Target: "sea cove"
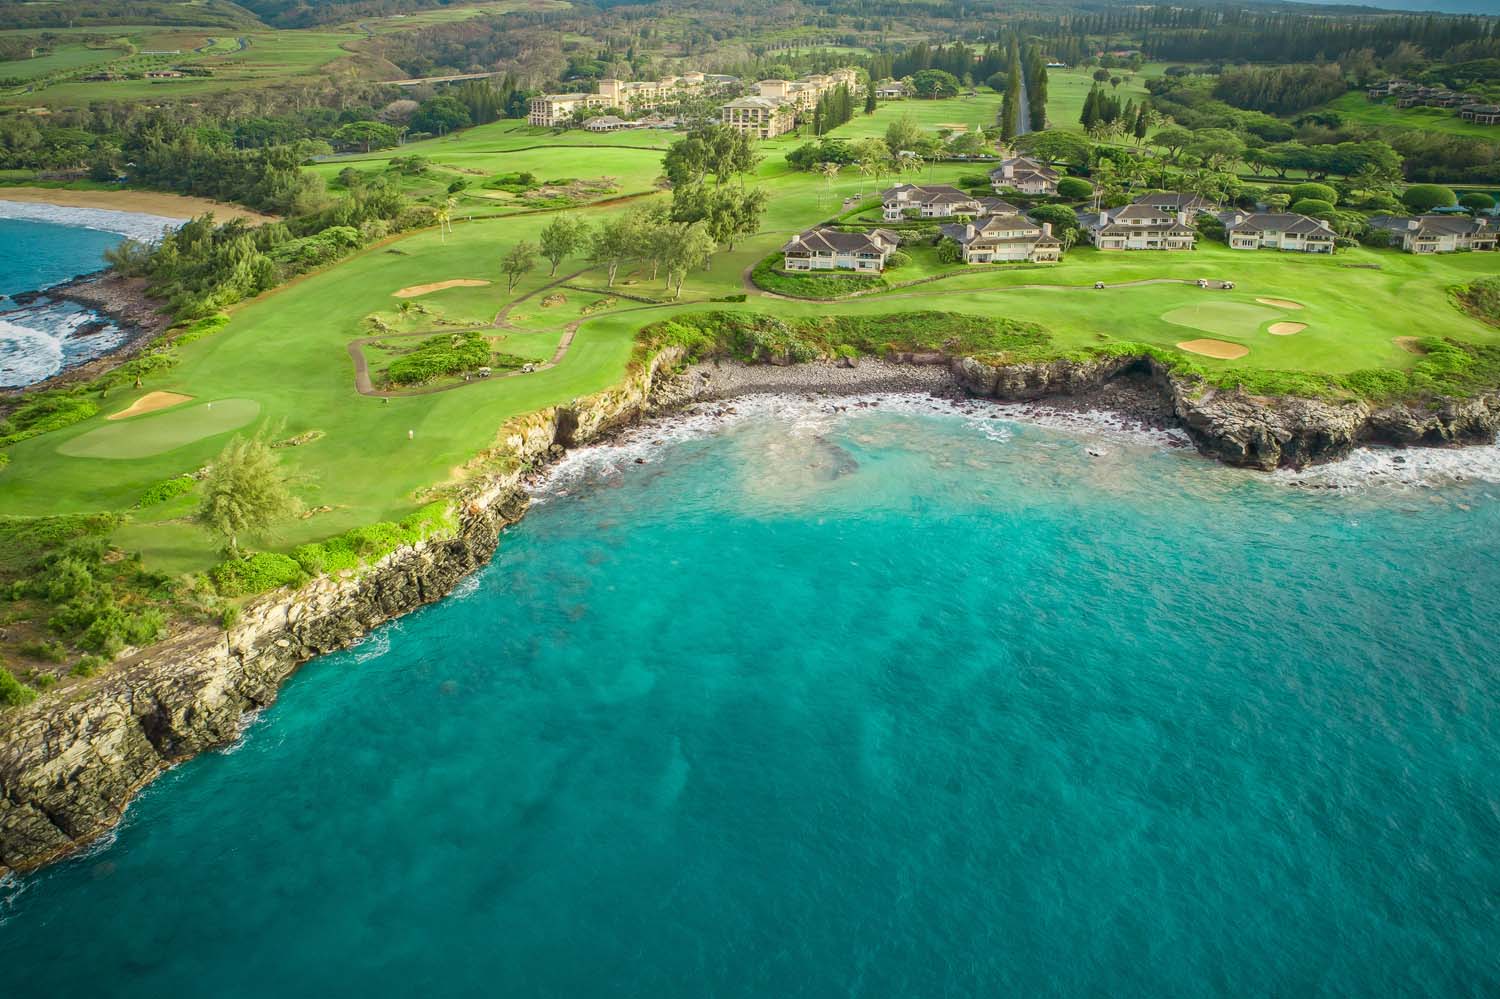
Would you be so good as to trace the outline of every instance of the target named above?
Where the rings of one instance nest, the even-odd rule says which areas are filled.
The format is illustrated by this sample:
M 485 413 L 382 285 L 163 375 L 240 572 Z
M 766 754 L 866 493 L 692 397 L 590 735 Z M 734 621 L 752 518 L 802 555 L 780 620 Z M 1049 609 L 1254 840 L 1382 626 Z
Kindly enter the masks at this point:
M 448 600 L 379 629 L 360 647 L 310 663 L 231 751 L 198 757 L 150 787 L 110 842 L 7 887 L 0 954 L 19 993 L 81 994 L 106 979 L 113 995 L 216 994 L 798 995 L 863 994 L 1370 995 L 1481 994 L 1494 989 L 1495 800 L 1497 642 L 1487 620 L 1500 579 L 1500 496 L 1486 448 L 1468 451 L 1469 481 L 1424 470 L 1426 485 L 1368 482 L 1412 477 L 1377 452 L 1387 475 L 1335 465 L 1311 478 L 1253 476 L 1206 462 L 1171 440 L 1060 420 L 1048 428 L 987 408 L 876 400 L 879 406 L 741 402 L 723 430 L 703 434 L 693 421 L 646 428 L 623 447 L 585 450 L 565 460 L 491 565 Z
M 0 388 L 22 386 L 45 379 L 70 366 L 101 355 L 123 343 L 129 331 L 83 305 L 46 296 L 23 302 L 12 301 L 8 296 L 44 290 L 78 276 L 99 270 L 105 265 L 104 252 L 126 237 L 148 240 L 158 239 L 164 227 L 177 224 L 180 220 L 137 213 L 6 201 L 0 188 L 0 262 Z

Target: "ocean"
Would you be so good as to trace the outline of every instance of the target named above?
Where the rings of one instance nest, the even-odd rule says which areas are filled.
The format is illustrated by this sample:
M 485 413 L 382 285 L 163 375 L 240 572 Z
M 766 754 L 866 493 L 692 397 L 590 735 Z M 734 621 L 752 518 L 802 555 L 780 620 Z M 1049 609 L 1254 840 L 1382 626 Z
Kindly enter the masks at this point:
M 50 377 L 63 369 L 100 355 L 122 343 L 128 333 L 84 306 L 46 297 L 21 305 L 7 296 L 43 289 L 104 267 L 104 252 L 126 236 L 144 240 L 158 239 L 164 226 L 180 224 L 181 220 L 144 214 L 5 201 L 0 188 L 0 258 L 0 387 L 19 387 Z
M 1242 473 L 1199 458 L 1173 434 L 1133 434 L 1080 416 L 1037 422 L 1010 408 L 883 398 L 875 405 L 740 401 L 726 426 L 705 417 L 639 431 L 626 444 L 571 454 L 488 567 L 446 600 L 378 629 L 359 647 L 309 663 L 231 749 L 193 759 L 149 787 L 111 838 L 81 856 L 7 885 L 0 907 L 0 965 L 13 995 L 414 996 L 1480 996 L 1500 993 L 1500 631 L 1500 451 L 1373 453 L 1306 475 Z

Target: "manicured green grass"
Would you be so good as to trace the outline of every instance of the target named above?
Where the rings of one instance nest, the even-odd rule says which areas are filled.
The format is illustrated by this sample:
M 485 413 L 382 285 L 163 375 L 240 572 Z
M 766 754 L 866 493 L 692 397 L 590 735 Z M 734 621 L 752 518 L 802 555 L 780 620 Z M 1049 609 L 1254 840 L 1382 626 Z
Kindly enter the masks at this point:
M 112 459 L 132 459 L 161 455 L 197 441 L 243 427 L 260 415 L 260 403 L 252 399 L 229 398 L 106 423 L 66 441 L 58 447 L 58 453 L 72 457 Z
M 920 128 L 935 132 L 942 126 L 956 124 L 967 125 L 971 131 L 979 127 L 993 127 L 1003 97 L 987 87 L 980 86 L 976 97 L 961 96 L 942 100 L 906 99 L 882 102 L 871 116 L 858 111 L 850 121 L 830 131 L 829 135 L 836 138 L 855 139 L 870 137 L 883 137 L 890 123 L 909 116 Z
M 1282 312 L 1266 306 L 1224 298 L 1206 299 L 1168 311 L 1160 317 L 1169 323 L 1239 340 L 1252 339 L 1265 325 L 1285 318 Z
M 1459 118 L 1455 109 L 1417 107 L 1404 109 L 1397 108 L 1393 99 L 1376 102 L 1368 100 L 1362 91 L 1350 91 L 1319 109 L 1337 112 L 1350 122 L 1376 127 L 1392 127 L 1424 131 L 1432 131 L 1479 138 L 1500 144 L 1500 126 L 1487 126 L 1465 121 Z

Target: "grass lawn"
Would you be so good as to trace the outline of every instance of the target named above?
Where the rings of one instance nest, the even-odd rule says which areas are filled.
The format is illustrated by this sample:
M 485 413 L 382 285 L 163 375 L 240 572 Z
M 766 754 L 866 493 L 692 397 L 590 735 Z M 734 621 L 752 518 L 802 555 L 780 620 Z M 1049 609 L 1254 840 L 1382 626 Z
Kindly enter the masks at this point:
M 238 307 L 226 328 L 182 349 L 182 364 L 104 402 L 99 417 L 15 445 L 0 479 L 0 515 L 128 510 L 155 483 L 203 467 L 235 432 L 264 426 L 277 440 L 319 431 L 315 440 L 279 451 L 308 507 L 323 511 L 292 522 L 266 544 L 281 549 L 412 512 L 426 490 L 494 441 L 498 427 L 510 417 L 606 388 L 622 376 L 639 327 L 667 315 L 706 308 L 769 311 L 789 316 L 868 315 L 925 310 L 1009 317 L 1045 326 L 1059 351 L 1129 340 L 1171 349 L 1179 342 L 1206 336 L 1244 345 L 1249 354 L 1234 363 L 1193 357 L 1206 368 L 1294 369 L 1340 373 L 1368 367 L 1409 367 L 1416 359 L 1393 342 L 1412 333 L 1500 343 L 1500 333 L 1463 316 L 1449 301 L 1449 287 L 1500 269 L 1500 254 L 1466 254 L 1429 258 L 1359 248 L 1330 258 L 1206 247 L 1192 253 L 1104 253 L 1076 246 L 1058 266 L 943 267 L 929 248 L 914 247 L 912 264 L 886 275 L 892 285 L 936 274 L 941 279 L 834 303 L 777 301 L 751 291 L 747 303 L 707 303 L 744 292 L 742 274 L 797 231 L 839 213 L 844 196 L 875 191 L 893 182 L 844 173 L 830 186 L 815 175 L 790 171 L 783 157 L 794 141 L 768 142 L 755 179 L 770 195 L 763 231 L 690 275 L 680 303 L 641 267 L 625 267 L 613 291 L 597 269 L 571 280 L 586 290 L 556 289 L 566 300 L 548 308 L 536 294 L 518 303 L 495 333 L 497 350 L 527 357 L 550 358 L 569 323 L 581 321 L 569 352 L 557 367 L 537 373 L 475 381 L 451 391 L 382 400 L 357 394 L 348 344 L 380 332 L 371 315 L 397 334 L 443 329 L 440 320 L 482 328 L 509 304 L 555 281 L 539 266 L 508 296 L 497 262 L 516 240 L 535 240 L 547 213 L 462 223 L 444 240 L 434 229 L 391 241 Z M 204 568 L 217 558 L 209 537 L 185 521 L 191 498 L 137 511 L 115 540 L 165 572 Z M 510 122 L 403 150 L 507 172 L 539 137 Z M 562 146 L 537 150 L 540 173 L 615 170 L 624 137 L 568 133 Z M 193 396 L 193 403 L 112 423 L 104 418 L 154 390 Z M 1237 291 L 1204 291 L 1187 282 L 1093 289 L 1093 283 L 1200 278 L 1236 280 Z M 457 279 L 491 281 L 397 300 L 399 288 Z M 942 163 L 921 180 L 950 183 L 974 167 Z M 647 150 L 633 167 L 639 180 L 654 175 L 657 151 Z M 1272 336 L 1266 328 L 1279 320 L 1308 324 L 1296 335 Z M 1306 306 L 1298 311 L 1265 305 L 1258 298 L 1288 299 Z M 562 277 L 587 266 L 571 258 L 558 271 Z M 582 209 L 592 219 L 625 206 Z M 632 300 L 629 294 L 665 301 L 654 305 Z M 317 167 L 337 172 L 347 160 Z
M 1375 127 L 1392 127 L 1476 137 L 1500 144 L 1500 126 L 1487 126 L 1465 121 L 1459 118 L 1455 109 L 1417 107 L 1405 109 L 1397 108 L 1393 99 L 1377 102 L 1369 101 L 1362 91 L 1351 91 L 1316 110 L 1337 112 L 1349 121 Z
M 967 125 L 971 131 L 979 127 L 992 127 L 995 123 L 1002 96 L 980 85 L 978 95 L 972 98 L 963 96 L 940 100 L 927 100 L 912 98 L 882 102 L 874 113 L 867 116 L 859 109 L 850 121 L 830 131 L 828 136 L 852 140 L 870 137 L 883 137 L 890 123 L 909 116 L 921 129 L 935 132 L 941 127 L 954 124 Z

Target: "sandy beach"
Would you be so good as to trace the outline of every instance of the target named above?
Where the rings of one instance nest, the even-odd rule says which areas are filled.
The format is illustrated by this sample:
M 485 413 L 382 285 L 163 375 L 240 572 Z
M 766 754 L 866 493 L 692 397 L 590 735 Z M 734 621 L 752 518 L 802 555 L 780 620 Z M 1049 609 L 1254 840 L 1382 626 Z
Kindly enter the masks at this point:
M 140 213 L 175 218 L 189 218 L 211 211 L 218 219 L 242 218 L 255 222 L 273 221 L 273 217 L 261 214 L 242 207 L 202 198 L 150 191 L 125 189 L 115 190 L 79 190 L 48 188 L 0 186 L 0 201 L 10 201 Z

